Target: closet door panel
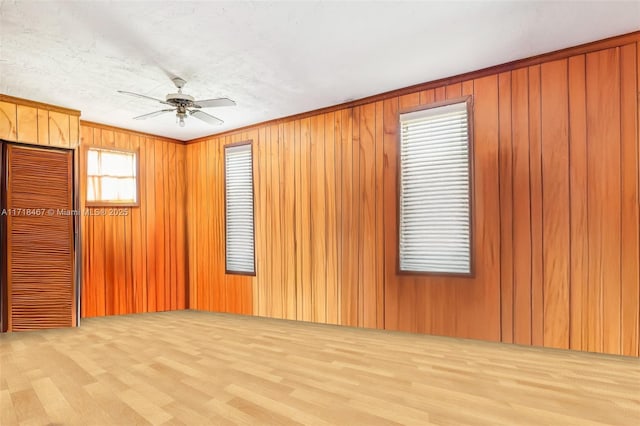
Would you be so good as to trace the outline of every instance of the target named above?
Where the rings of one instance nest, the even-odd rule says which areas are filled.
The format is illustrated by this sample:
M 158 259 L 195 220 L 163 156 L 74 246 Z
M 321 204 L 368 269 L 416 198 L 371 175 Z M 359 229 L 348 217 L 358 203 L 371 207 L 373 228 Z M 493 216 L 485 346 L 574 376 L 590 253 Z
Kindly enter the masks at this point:
M 19 147 L 11 145 L 7 150 L 8 177 L 6 202 L 8 214 L 7 219 L 7 272 L 9 312 L 9 331 L 16 331 L 75 326 L 73 214 L 72 157 L 72 152 Z
M 0 332 L 6 332 L 8 324 L 7 310 L 8 308 L 7 296 L 6 267 L 6 254 L 7 250 L 6 245 L 6 212 L 5 197 L 6 193 L 5 188 L 5 144 L 0 139 Z

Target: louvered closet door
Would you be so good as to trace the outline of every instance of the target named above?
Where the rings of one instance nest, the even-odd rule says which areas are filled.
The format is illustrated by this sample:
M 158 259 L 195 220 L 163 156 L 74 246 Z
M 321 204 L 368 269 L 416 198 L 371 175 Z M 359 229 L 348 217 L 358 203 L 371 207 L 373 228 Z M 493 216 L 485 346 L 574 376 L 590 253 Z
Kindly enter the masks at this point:
M 73 216 L 60 214 L 59 210 L 72 211 L 72 153 L 68 152 L 11 146 L 7 150 L 8 177 L 7 182 L 7 252 L 8 311 L 8 325 L 10 331 L 15 331 L 74 326 L 75 322 L 73 255 Z

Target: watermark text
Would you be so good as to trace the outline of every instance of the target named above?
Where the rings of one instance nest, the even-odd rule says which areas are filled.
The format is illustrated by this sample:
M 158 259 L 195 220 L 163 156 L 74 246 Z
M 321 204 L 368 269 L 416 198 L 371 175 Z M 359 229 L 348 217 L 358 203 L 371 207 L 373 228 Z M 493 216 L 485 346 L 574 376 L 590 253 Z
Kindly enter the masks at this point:
M 97 216 L 108 217 L 130 216 L 130 208 L 106 207 L 92 207 L 79 210 L 70 209 L 38 208 L 10 208 L 0 209 L 0 216 L 25 217 L 32 217 L 45 216 L 49 217 L 56 216 Z

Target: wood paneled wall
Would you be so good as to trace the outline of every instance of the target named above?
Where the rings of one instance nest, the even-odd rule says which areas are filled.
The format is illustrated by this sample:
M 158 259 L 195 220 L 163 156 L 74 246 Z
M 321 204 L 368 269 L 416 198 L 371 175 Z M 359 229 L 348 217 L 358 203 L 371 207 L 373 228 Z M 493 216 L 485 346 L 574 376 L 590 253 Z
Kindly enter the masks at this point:
M 376 111 L 382 112 L 380 104 L 368 108 L 332 113 L 270 126 L 258 127 L 254 130 L 187 146 L 189 241 L 190 307 L 197 309 L 231 312 L 336 324 L 382 327 L 382 240 L 382 215 L 375 212 L 382 206 L 382 187 L 376 184 L 374 163 L 382 164 L 382 151 L 374 152 L 374 135 Z M 223 148 L 224 144 L 253 139 L 257 277 L 225 275 Z M 358 136 L 362 125 L 362 137 Z
M 225 274 L 224 235 L 224 176 L 223 143 L 241 142 L 243 135 L 239 134 L 234 137 L 225 138 L 219 143 L 211 143 L 186 146 L 186 158 L 187 206 L 186 210 L 188 231 L 188 246 L 189 308 L 195 309 L 246 314 L 252 314 L 252 294 L 254 277 Z M 222 208 L 222 213 L 217 212 Z
M 552 347 L 631 355 L 638 355 L 639 311 L 639 263 L 637 85 L 638 45 L 630 44 L 509 71 L 414 95 L 403 96 L 389 105 L 389 144 L 385 144 L 385 157 L 390 158 L 385 176 L 385 206 L 392 205 L 397 195 L 395 186 L 397 122 L 395 109 L 468 94 L 474 96 L 474 186 L 475 202 L 474 229 L 477 275 L 472 279 L 396 276 L 393 256 L 386 256 L 386 328 Z M 391 248 L 396 246 L 395 208 L 385 209 L 385 238 Z
M 81 311 L 83 317 L 186 309 L 186 249 L 185 146 L 168 139 L 82 122 L 81 126 L 80 177 L 85 175 L 86 147 L 91 146 L 132 149 L 139 152 L 140 207 L 115 208 L 128 211 L 126 215 L 111 214 L 111 208 L 93 208 L 97 215 L 87 215 L 85 206 L 86 192 L 84 176 L 80 178 L 81 207 L 82 271 L 83 278 Z
M 616 46 L 615 41 L 583 47 L 572 55 L 554 54 L 517 67 L 502 67 L 498 72 L 447 84 L 426 86 L 423 90 L 309 116 L 281 120 L 198 141 L 186 147 L 190 308 L 367 327 L 371 327 L 638 356 L 639 332 L 640 263 L 638 108 L 639 43 L 637 34 Z M 397 250 L 397 166 L 398 116 L 399 110 L 466 95 L 473 95 L 473 164 L 475 277 L 467 278 L 397 275 L 395 265 Z M 223 145 L 249 139 L 254 141 L 255 206 L 257 277 L 224 275 Z
M 79 116 L 81 112 L 12 97 L 0 94 L 0 138 L 9 141 L 29 144 L 67 148 L 75 148 L 79 142 Z

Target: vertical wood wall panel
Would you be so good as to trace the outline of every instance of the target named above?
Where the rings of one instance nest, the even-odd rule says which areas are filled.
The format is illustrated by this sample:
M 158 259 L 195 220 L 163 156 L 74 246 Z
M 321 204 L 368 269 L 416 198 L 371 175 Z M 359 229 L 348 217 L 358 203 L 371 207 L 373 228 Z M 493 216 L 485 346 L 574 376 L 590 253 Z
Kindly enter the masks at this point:
M 282 243 L 283 253 L 283 318 L 295 320 L 297 308 L 296 285 L 296 261 L 295 238 L 295 149 L 295 140 L 294 136 L 295 126 L 293 122 L 289 122 L 282 126 L 283 130 L 281 140 L 281 156 L 282 160 L 281 171 L 281 180 L 282 184 L 281 197 L 282 208 L 281 213 L 281 218 L 283 237 Z M 248 139 L 255 139 L 250 134 Z M 255 197 L 259 195 L 256 190 Z
M 294 121 L 293 147 L 294 153 L 294 228 L 295 254 L 295 261 L 296 265 L 295 269 L 296 319 L 303 318 L 303 294 L 302 290 L 303 270 L 303 263 L 302 261 L 303 253 L 301 249 L 302 244 L 301 237 L 303 227 L 302 224 L 302 191 L 301 186 L 302 176 L 301 165 L 302 167 L 301 144 L 301 121 Z M 262 299 L 255 302 L 259 304 L 259 309 L 254 309 L 254 313 L 265 317 L 266 313 Z M 258 277 L 259 292 L 264 291 L 268 288 L 268 282 L 263 280 Z M 265 244 L 258 248 L 256 253 L 260 252 L 264 253 L 269 245 Z M 268 262 L 263 256 L 257 256 L 257 262 L 267 263 Z M 258 236 L 258 239 L 266 241 L 266 234 Z M 266 222 L 263 214 L 258 214 L 259 219 Z M 264 198 L 264 190 L 257 195 Z M 261 170 L 264 166 L 260 162 L 256 162 L 260 165 Z M 258 158 L 264 158 L 259 151 Z M 262 135 L 262 128 L 258 133 Z
M 352 189 L 351 195 L 352 199 L 351 222 L 352 226 L 349 241 L 351 248 L 352 259 L 353 265 L 351 266 L 353 274 L 351 278 L 353 287 L 352 300 L 349 302 L 353 304 L 355 322 L 352 325 L 361 327 L 363 323 L 364 312 L 363 311 L 363 285 L 361 269 L 362 259 L 361 260 L 362 246 L 361 235 L 363 223 L 362 204 L 362 189 L 360 176 L 361 158 L 360 152 L 361 146 L 360 138 L 361 136 L 361 128 L 362 106 L 353 108 L 352 137 L 351 153 L 352 169 L 352 175 L 351 179 Z
M 17 141 L 17 105 L 13 103 L 8 102 L 0 101 L 0 138 L 9 141 Z
M 341 191 L 342 210 L 341 232 L 342 260 L 341 279 L 342 283 L 341 292 L 341 325 L 357 326 L 358 316 L 358 280 L 357 271 L 358 263 L 356 239 L 354 238 L 356 227 L 354 215 L 354 201 L 353 196 L 354 190 L 353 167 L 353 127 L 355 123 L 352 109 L 348 109 L 341 112 L 342 117 L 341 144 L 341 154 L 342 174 Z
M 638 44 L 634 43 L 579 55 L 317 115 L 282 120 L 187 145 L 186 173 L 189 253 L 188 276 L 192 308 L 238 312 L 241 304 L 252 303 L 248 314 L 363 327 L 371 327 L 638 356 L 640 285 L 638 131 Z M 471 278 L 401 275 L 396 271 L 397 235 L 398 113 L 404 109 L 468 95 L 473 95 L 473 241 L 475 273 Z M 254 151 L 257 277 L 227 277 L 218 265 L 224 264 L 223 230 L 223 181 L 206 172 L 208 164 L 221 162 L 223 145 L 245 138 L 253 139 Z M 209 303 L 210 295 L 227 301 Z
M 476 277 L 469 283 L 472 291 L 463 294 L 455 306 L 456 315 L 464 315 L 463 320 L 468 329 L 464 336 L 496 341 L 500 339 L 500 217 L 499 194 L 498 141 L 499 134 L 498 111 L 498 76 L 490 76 L 474 81 L 474 118 L 473 186 L 474 202 L 473 218 L 474 234 L 473 246 L 475 257 Z
M 500 230 L 501 238 L 500 242 L 501 286 L 501 331 L 502 341 L 509 343 L 513 342 L 513 312 L 514 308 L 513 303 L 514 299 L 513 280 L 513 182 L 511 110 L 511 73 L 507 72 L 499 75 L 499 150 L 500 184 Z
M 270 283 L 270 278 L 267 273 L 268 264 L 267 259 L 261 258 L 256 258 L 256 277 L 257 281 L 256 292 L 253 296 L 253 310 L 256 315 L 261 316 L 266 316 L 266 304 L 259 301 L 267 300 L 268 281 Z M 266 175 L 265 164 L 255 161 L 253 163 L 254 184 L 255 198 L 255 212 L 264 212 L 270 207 L 266 202 Z M 255 217 L 255 232 L 256 252 L 264 252 L 268 245 L 266 238 L 270 225 L 266 220 L 266 214 L 262 214 Z M 263 158 L 265 152 L 264 129 L 259 130 L 254 140 L 253 153 L 259 158 Z M 194 145 L 190 145 L 186 148 L 189 150 Z M 295 146 L 292 150 L 295 152 Z M 296 305 L 299 303 L 296 299 Z
M 37 121 L 38 139 L 37 143 L 40 145 L 49 145 L 49 112 L 45 109 L 38 108 L 37 113 Z
M 81 141 L 80 157 L 81 177 L 80 186 L 83 284 L 82 291 L 82 317 L 148 312 L 186 308 L 186 243 L 185 220 L 186 192 L 184 170 L 186 147 L 168 140 L 82 122 L 80 129 Z M 90 146 L 138 150 L 140 197 L 139 207 L 107 208 L 92 208 L 93 215 L 87 215 L 85 176 L 86 150 Z
M 360 215 L 360 222 L 362 229 L 359 236 L 360 267 L 359 276 L 362 283 L 362 310 L 363 317 L 362 326 L 369 328 L 377 328 L 377 287 L 376 264 L 379 259 L 376 256 L 375 207 L 375 180 L 376 176 L 375 169 L 376 164 L 375 159 L 376 150 L 375 149 L 376 105 L 372 103 L 364 106 L 362 110 L 360 130 L 360 145 L 359 149 L 360 159 L 361 202 Z
M 300 200 L 300 231 L 296 237 L 297 246 L 302 255 L 299 267 L 301 270 L 301 276 L 298 284 L 298 288 L 302 295 L 302 319 L 305 321 L 312 321 L 313 310 L 312 301 L 312 291 L 311 284 L 312 280 L 311 257 L 311 245 L 310 174 L 311 165 L 310 134 L 310 119 L 303 119 L 300 123 L 300 138 L 299 142 L 300 152 L 300 178 L 298 182 L 297 196 L 297 200 Z M 274 284 L 268 283 L 269 287 Z
M 272 260 L 268 261 L 269 277 L 272 292 L 269 305 L 272 316 L 278 318 L 282 318 L 283 285 L 282 266 L 283 255 L 282 250 L 282 227 L 283 221 L 280 209 L 280 184 L 281 180 L 280 173 L 281 166 L 280 155 L 280 137 L 278 125 L 272 125 L 270 129 L 268 149 L 269 153 L 267 167 L 270 185 L 267 190 L 267 201 L 270 211 L 270 215 L 268 220 L 271 225 L 270 252 L 274 254 Z M 312 206 L 312 222 L 315 217 L 313 205 Z
M 638 337 L 640 322 L 639 314 L 640 310 L 640 293 L 635 283 L 640 282 L 640 238 L 639 191 L 638 178 L 640 174 L 638 162 L 639 155 L 638 138 L 638 123 L 637 119 L 638 107 L 637 96 L 638 92 L 636 46 L 629 44 L 621 48 L 620 65 L 621 78 L 620 83 L 621 109 L 621 144 L 622 202 L 621 209 L 622 213 L 621 248 L 622 261 L 621 280 L 622 285 L 621 292 L 621 321 L 622 355 L 638 356 Z
M 542 183 L 542 239 L 544 248 L 543 253 L 542 289 L 543 297 L 543 338 L 545 346 L 568 349 L 570 328 L 570 276 L 569 272 L 570 256 L 570 218 L 568 113 L 568 64 L 566 59 L 543 64 L 541 68 L 541 91 Z
M 69 115 L 53 111 L 49 111 L 49 144 L 52 146 L 67 148 L 71 146 L 70 139 L 70 128 Z
M 338 315 L 339 305 L 337 275 L 338 275 L 337 260 L 337 236 L 338 238 L 336 207 L 337 200 L 335 154 L 335 137 L 336 117 L 336 113 L 327 113 L 325 117 L 324 142 L 325 148 L 324 166 L 325 206 L 324 210 L 325 214 L 326 238 L 326 263 L 325 267 L 326 293 L 326 322 L 330 324 L 338 324 Z
M 514 302 L 513 315 L 514 343 L 531 345 L 531 214 L 529 146 L 529 130 L 528 68 L 512 71 L 512 130 L 513 162 L 513 236 Z
M 531 198 L 531 222 L 530 226 L 531 238 L 531 265 L 532 295 L 531 303 L 532 325 L 531 333 L 532 344 L 538 346 L 543 345 L 543 337 L 544 319 L 543 312 L 544 308 L 543 267 L 543 251 L 542 206 L 543 199 L 542 176 L 541 105 L 540 78 L 540 65 L 529 67 L 529 163 Z
M 206 214 L 214 216 L 214 222 L 203 222 L 202 235 L 206 236 L 203 247 L 204 253 L 210 261 L 204 264 L 203 272 L 201 276 L 204 306 L 209 310 L 226 311 L 226 307 L 229 303 L 227 296 L 232 296 L 227 291 L 227 280 L 231 281 L 233 277 L 221 277 L 220 286 L 213 286 L 209 285 L 210 278 L 220 271 L 224 260 L 215 255 L 224 249 L 224 242 L 215 237 L 215 229 L 225 225 L 225 217 L 215 214 L 215 207 L 223 204 L 220 200 L 225 197 L 218 192 L 213 192 L 213 182 L 223 182 L 219 177 L 218 164 L 224 162 L 219 147 L 211 145 L 206 147 L 203 151 L 203 160 L 201 166 L 205 172 L 206 179 L 203 194 L 203 203 Z
M 383 154 L 384 158 L 383 169 L 383 197 L 384 209 L 383 213 L 384 225 L 383 240 L 389 249 L 385 250 L 384 263 L 384 272 L 385 288 L 384 296 L 385 306 L 384 327 L 393 330 L 397 330 L 399 325 L 398 287 L 386 284 L 395 279 L 397 270 L 396 256 L 394 256 L 398 242 L 397 227 L 397 211 L 395 207 L 397 202 L 396 196 L 397 188 L 397 172 L 398 150 L 396 146 L 398 137 L 396 119 L 399 109 L 399 98 L 384 99 L 383 106 Z M 426 308 L 418 310 L 423 313 Z M 430 332 L 429 329 L 422 332 Z
M 376 247 L 374 267 L 376 270 L 376 295 L 375 299 L 376 307 L 376 328 L 384 328 L 385 307 L 384 298 L 385 246 L 384 239 L 384 202 L 383 198 L 384 154 L 383 146 L 384 134 L 384 106 L 381 100 L 376 103 L 375 135 L 374 139 L 375 147 L 375 164 L 374 168 L 375 172 L 374 182 L 375 186 L 375 235 L 374 239 Z
M 315 322 L 326 323 L 326 306 L 327 300 L 326 293 L 326 221 L 327 213 L 326 209 L 325 162 L 325 144 L 324 140 L 325 120 L 325 115 L 319 115 L 311 118 L 311 139 L 310 143 L 311 155 L 311 184 L 309 192 L 311 200 L 311 230 L 312 296 L 311 301 L 313 313 L 311 319 Z
M 583 342 L 586 337 L 585 333 L 586 329 L 585 324 L 586 319 L 588 272 L 588 190 L 586 123 L 585 55 L 580 55 L 568 59 L 569 73 L 569 162 L 570 194 L 570 245 L 571 249 L 570 260 L 571 264 L 570 271 L 571 284 L 570 301 L 570 321 L 571 325 L 570 336 L 570 348 L 579 350 L 583 348 Z
M 38 142 L 37 108 L 35 107 L 23 105 L 17 105 L 17 118 L 16 122 L 20 124 L 18 126 L 16 140 L 26 143 L 33 144 L 37 144 Z
M 155 199 L 157 195 L 155 191 L 155 168 L 161 164 L 161 159 L 156 159 L 155 141 L 149 138 L 145 138 L 145 152 L 146 156 L 145 171 L 145 175 L 140 177 L 140 190 L 145 192 L 146 196 L 145 222 L 147 255 L 146 264 L 147 274 L 147 308 L 148 312 L 157 312 L 157 282 L 161 279 L 157 275 L 157 268 L 158 258 L 157 247 L 159 242 L 156 230 L 156 217 L 155 212 L 156 206 Z
M 598 82 L 599 87 L 598 98 L 602 102 L 600 106 L 602 114 L 598 117 L 602 124 L 603 139 L 600 143 L 606 147 L 604 154 L 604 161 L 607 174 L 603 184 L 603 192 L 605 196 L 603 205 L 603 229 L 604 279 L 601 283 L 603 290 L 604 307 L 603 324 L 604 352 L 611 353 L 619 353 L 621 342 L 620 330 L 621 326 L 620 318 L 621 308 L 621 269 L 622 265 L 621 246 L 621 199 L 622 191 L 620 107 L 620 47 L 603 52 L 599 69 L 602 78 Z
M 636 151 L 638 154 L 638 166 L 640 169 L 640 106 L 636 101 L 636 107 L 637 109 L 636 114 L 637 118 L 636 123 L 636 134 L 635 141 Z M 636 43 L 636 59 L 637 63 L 636 68 L 636 80 L 637 84 L 635 88 L 640 89 L 640 39 Z M 636 312 L 635 315 L 639 318 L 633 326 L 638 325 L 638 337 L 637 341 L 638 351 L 638 355 L 640 355 L 640 312 Z M 636 195 L 640 203 L 640 170 L 638 170 L 638 180 L 637 178 L 638 191 Z M 640 309 L 640 277 L 635 281 L 638 283 L 639 291 L 638 290 L 639 298 L 639 311 Z M 640 254 L 638 257 L 638 262 L 640 265 Z M 640 227 L 640 223 L 636 224 Z M 640 251 L 640 247 L 638 247 L 639 253 Z M 633 280 L 631 286 L 633 288 Z
M 588 197 L 589 275 L 589 316 L 591 323 L 587 325 L 590 331 L 587 346 L 588 350 L 600 352 L 610 350 L 619 344 L 620 247 L 620 181 L 619 88 L 618 49 L 610 49 L 588 54 L 586 58 L 588 173 L 589 178 Z M 612 317 L 615 313 L 617 304 L 618 319 L 615 323 Z

